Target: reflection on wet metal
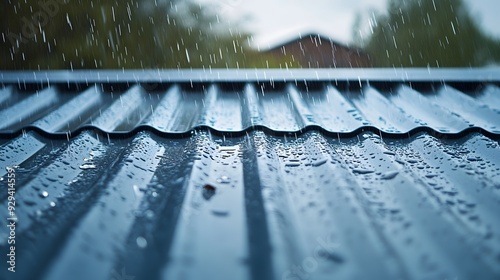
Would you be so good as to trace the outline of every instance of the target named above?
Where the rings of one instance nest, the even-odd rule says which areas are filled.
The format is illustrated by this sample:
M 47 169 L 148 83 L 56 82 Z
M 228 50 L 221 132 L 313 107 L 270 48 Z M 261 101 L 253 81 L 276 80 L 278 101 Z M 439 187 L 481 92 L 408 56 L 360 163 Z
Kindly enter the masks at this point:
M 72 84 L 54 82 L 50 84 L 3 82 L 10 94 L 0 111 L 12 117 L 0 132 L 0 167 L 16 166 L 16 213 L 21 223 L 16 227 L 19 254 L 17 261 L 30 269 L 19 269 L 16 276 L 22 279 L 107 279 L 121 275 L 144 279 L 420 279 L 452 279 L 458 275 L 464 278 L 496 279 L 500 277 L 500 156 L 498 104 L 499 78 L 486 81 L 474 76 L 468 82 L 391 79 L 374 81 L 368 78 L 360 86 L 358 79 L 330 80 L 324 77 L 334 73 L 318 71 L 320 79 L 242 80 L 229 83 L 218 80 L 161 82 L 154 90 L 145 88 L 140 81 L 116 83 L 101 81 Z M 50 105 L 32 104 L 37 92 L 47 94 Z M 0 250 L 8 250 L 7 233 L 0 230 Z M 1 206 L 7 208 L 7 193 L 0 195 Z M 25 105 L 32 115 L 16 111 Z M 6 270 L 0 270 L 0 278 L 9 280 Z M 0 185 L 9 179 L 0 173 Z M 6 220 L 8 213 L 0 211 L 0 218 Z
M 226 79 L 239 79 L 239 75 L 249 75 L 245 71 L 234 73 L 226 71 L 219 82 L 213 81 L 214 77 L 201 77 L 202 72 L 188 72 L 184 78 L 177 76 L 178 82 L 160 82 L 156 90 L 149 91 L 136 81 L 129 83 L 129 75 L 135 76 L 135 72 L 123 72 L 118 84 L 101 82 L 62 93 L 56 87 L 64 87 L 65 83 L 54 82 L 51 87 L 34 90 L 8 82 L 11 78 L 12 73 L 5 73 L 6 79 L 5 85 L 12 89 L 11 94 L 14 100 L 9 106 L 0 110 L 0 134 L 6 136 L 29 130 L 63 136 L 67 139 L 85 129 L 96 129 L 102 132 L 114 134 L 130 134 L 140 129 L 146 129 L 170 135 L 189 135 L 195 129 L 208 128 L 219 133 L 230 132 L 240 135 L 253 129 L 268 130 L 278 133 L 300 133 L 312 129 L 319 129 L 332 134 L 352 135 L 363 130 L 369 130 L 384 135 L 401 137 L 419 131 L 453 134 L 468 131 L 480 131 L 494 135 L 500 135 L 500 111 L 496 104 L 500 101 L 499 72 L 491 70 L 436 71 L 432 79 L 449 79 L 450 83 L 431 81 L 418 70 L 407 70 L 406 74 L 414 78 L 397 78 L 402 72 L 385 77 L 376 72 L 366 72 L 366 81 L 359 84 L 352 81 L 354 72 L 348 72 L 320 71 L 322 80 L 309 79 L 308 72 L 295 72 L 299 75 L 291 78 L 281 74 L 262 80 L 257 76 L 255 81 L 227 83 Z M 121 82 L 129 85 L 119 92 L 113 91 Z M 37 94 L 49 99 L 41 104 Z M 482 76 L 488 76 L 492 79 L 482 83 Z M 287 165 L 292 167 L 301 164 L 288 161 Z M 167 79 L 171 72 L 163 72 Z M 339 77 L 332 80 L 329 75 Z M 192 79 L 199 76 L 195 84 Z M 30 83 L 39 83 L 36 79 Z M 164 78 L 160 73 L 159 80 Z M 191 79 L 191 85 L 186 84 Z
M 500 228 L 496 214 L 500 209 L 500 143 L 479 133 L 471 133 L 455 140 L 439 139 L 423 132 L 404 139 L 385 139 L 371 132 L 339 139 L 326 136 L 318 131 L 308 131 L 297 137 L 273 136 L 260 131 L 253 131 L 242 137 L 221 137 L 202 129 L 188 138 L 174 139 L 143 132 L 126 139 L 112 139 L 111 143 L 89 131 L 73 139 L 52 139 L 33 133 L 38 142 L 49 147 L 49 157 L 43 157 L 47 151 L 37 152 L 20 163 L 19 169 L 31 168 L 30 174 L 18 172 L 18 199 L 22 204 L 17 213 L 24 221 L 18 230 L 20 243 L 29 246 L 32 255 L 19 255 L 20 260 L 34 268 L 19 272 L 29 279 L 46 272 L 46 279 L 66 279 L 78 269 L 80 275 L 103 279 L 126 263 L 130 274 L 142 279 L 150 279 L 160 275 L 167 278 L 184 275 L 189 279 L 198 279 L 201 273 L 222 279 L 249 278 L 253 275 L 267 275 L 263 280 L 302 275 L 315 279 L 325 279 L 332 276 L 346 279 L 416 277 L 450 277 L 456 273 L 465 277 L 495 278 L 499 276 Z M 86 170 L 77 168 L 92 152 L 97 168 Z M 65 242 L 58 250 L 39 244 L 58 244 L 62 238 Z M 261 230 L 268 233 L 250 238 L 248 232 L 257 233 Z M 265 266 L 261 254 L 270 254 Z M 301 274 L 294 267 L 305 268 Z M 83 269 L 92 264 L 93 270 Z M 223 264 L 231 264 L 222 271 Z M 8 143 L 0 148 L 7 149 Z

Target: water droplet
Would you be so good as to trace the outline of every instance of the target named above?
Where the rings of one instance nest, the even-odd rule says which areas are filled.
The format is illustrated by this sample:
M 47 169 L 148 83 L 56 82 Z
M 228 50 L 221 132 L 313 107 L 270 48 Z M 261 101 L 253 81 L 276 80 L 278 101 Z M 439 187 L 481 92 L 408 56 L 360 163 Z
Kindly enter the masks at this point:
M 55 182 L 58 180 L 56 178 L 48 177 L 46 177 L 47 180 L 51 182 Z
M 327 159 L 324 159 L 316 161 L 311 164 L 312 166 L 317 167 L 322 165 L 326 163 L 327 161 Z
M 152 210 L 147 210 L 145 213 L 145 217 L 151 220 L 154 219 L 155 214 L 154 213 Z
M 229 211 L 225 210 L 221 210 L 217 209 L 219 210 L 212 210 L 212 213 L 216 216 L 221 217 L 225 217 L 229 215 Z
M 93 151 L 90 151 L 89 154 L 93 157 L 97 157 L 102 155 L 103 153 L 101 151 L 97 150 Z
M 46 191 L 42 191 L 40 194 L 41 197 L 44 198 L 48 197 L 49 195 L 50 194 Z
M 51 207 L 55 207 L 56 205 L 57 204 L 53 201 L 51 201 L 50 204 Z
M 286 163 L 285 166 L 288 167 L 296 167 L 300 166 L 300 162 L 294 161 L 290 161 Z
M 78 180 L 78 179 L 74 179 L 70 181 L 66 184 L 69 185 L 73 184 L 79 181 Z
M 338 254 L 330 250 L 326 250 L 322 249 L 320 251 L 319 249 L 318 255 L 322 258 L 335 263 L 342 263 L 344 262 L 344 258 Z
M 458 192 L 454 190 L 449 190 L 451 191 L 443 191 L 443 194 L 451 196 L 455 196 L 459 193 Z
M 83 170 L 91 169 L 95 169 L 97 167 L 94 164 L 90 163 L 86 163 L 82 165 L 79 168 Z
M 202 195 L 205 200 L 209 200 L 215 195 L 216 189 L 214 186 L 208 184 L 203 187 Z
M 402 165 L 405 165 L 405 161 L 401 160 L 403 159 L 397 158 L 396 157 L 395 161 Z
M 428 180 L 427 183 L 431 186 L 437 186 L 438 184 L 436 181 L 432 180 Z
M 470 156 L 466 158 L 468 159 L 466 160 L 474 162 L 477 161 L 481 161 L 481 159 L 477 157 Z
M 140 186 L 134 185 L 133 186 L 134 193 L 136 197 L 142 197 L 141 189 L 138 187 Z
M 388 171 L 390 172 L 386 172 L 381 175 L 381 179 L 388 180 L 395 178 L 399 173 L 399 171 Z
M 368 169 L 359 168 L 355 168 L 354 170 L 353 168 L 353 173 L 358 174 L 367 174 L 375 172 L 374 170 Z
M 173 182 L 173 184 L 180 184 L 184 181 L 184 177 L 179 177 L 178 179 Z
M 147 247 L 147 241 L 144 237 L 140 236 L 136 238 L 136 243 L 139 248 L 143 249 Z
M 217 182 L 223 184 L 228 184 L 230 183 L 230 179 L 229 177 L 224 175 L 217 179 Z
M 24 204 L 28 206 L 32 206 L 36 205 L 36 202 L 31 200 L 24 200 Z

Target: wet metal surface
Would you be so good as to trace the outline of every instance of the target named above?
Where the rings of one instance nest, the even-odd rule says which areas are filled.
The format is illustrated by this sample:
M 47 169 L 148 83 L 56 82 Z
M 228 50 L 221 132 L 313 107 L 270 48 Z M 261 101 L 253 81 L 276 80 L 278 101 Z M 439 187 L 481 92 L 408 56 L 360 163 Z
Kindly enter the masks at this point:
M 97 77 L 98 82 L 94 83 L 85 79 L 85 71 L 78 82 L 74 73 L 69 72 L 64 75 L 51 72 L 45 74 L 57 81 L 44 80 L 41 73 L 23 81 L 11 81 L 14 77 L 12 72 L 4 72 L 3 87 L 0 102 L 0 134 L 10 136 L 23 130 L 34 130 L 47 135 L 75 135 L 83 129 L 96 129 L 108 133 L 133 133 L 145 129 L 166 135 L 188 135 L 193 129 L 208 128 L 215 132 L 240 134 L 258 129 L 279 133 L 300 132 L 311 129 L 321 130 L 326 133 L 352 136 L 364 129 L 385 135 L 403 135 L 423 131 L 442 134 L 477 131 L 493 136 L 500 135 L 500 89 L 499 82 L 490 77 L 500 77 L 494 70 L 466 70 L 460 75 L 455 71 L 436 71 L 435 76 L 426 82 L 422 80 L 422 70 L 408 70 L 405 78 L 396 78 L 399 74 L 391 72 L 385 80 L 376 77 L 376 72 L 359 70 L 360 77 L 353 78 L 350 72 L 319 71 L 317 79 L 309 78 L 313 70 L 290 72 L 291 77 L 284 77 L 286 71 L 269 73 L 269 77 L 265 78 L 266 71 L 257 72 L 245 82 L 238 82 L 243 74 L 233 73 L 236 82 L 228 82 L 231 73 L 222 71 L 226 78 L 202 77 L 200 71 L 177 72 L 174 81 L 161 81 L 163 72 L 150 76 L 140 72 L 117 72 L 114 81 L 103 82 L 104 78 L 112 79 L 109 71 Z M 67 76 L 67 82 L 58 81 Z M 455 81 L 464 78 L 463 82 Z M 327 79 L 327 75 L 335 76 Z
M 119 86 L 105 83 L 71 85 L 55 84 L 37 86 L 5 83 L 0 96 L 0 185 L 7 181 L 7 167 L 14 167 L 16 176 L 16 250 L 17 272 L 13 275 L 5 269 L 0 270 L 2 279 L 203 279 L 500 279 L 500 145 L 498 138 L 500 87 L 494 82 L 409 84 L 400 81 L 348 83 L 331 81 L 316 83 L 287 81 L 283 83 L 168 83 L 152 88 L 140 83 Z M 0 251 L 7 252 L 7 230 L 0 230 Z M 1 192 L 0 207 L 7 209 L 7 192 Z M 7 220 L 8 212 L 1 210 L 0 219 Z M 0 262 L 6 263 L 7 255 L 3 253 Z
M 242 137 L 217 137 L 206 131 L 197 131 L 189 138 L 171 139 L 143 131 L 130 138 L 109 140 L 87 130 L 69 141 L 51 139 L 32 133 L 12 139 L 0 147 L 2 153 L 10 149 L 10 145 L 23 139 L 35 147 L 24 153 L 8 153 L 17 166 L 18 263 L 31 269 L 19 269 L 16 276 L 24 279 L 76 279 L 110 279 L 112 273 L 121 273 L 122 269 L 139 279 L 198 279 L 206 277 L 221 279 L 358 279 L 363 278 L 438 279 L 469 278 L 494 279 L 500 275 L 500 226 L 497 215 L 500 210 L 500 148 L 498 142 L 480 134 L 471 134 L 458 140 L 438 139 L 423 132 L 406 139 L 383 139 L 371 132 L 361 133 L 354 138 L 327 138 L 320 132 L 312 131 L 296 137 L 272 136 L 258 130 Z M 2 249 L 6 248 L 6 231 L 1 231 Z M 1 194 L 2 205 L 6 207 L 6 194 Z

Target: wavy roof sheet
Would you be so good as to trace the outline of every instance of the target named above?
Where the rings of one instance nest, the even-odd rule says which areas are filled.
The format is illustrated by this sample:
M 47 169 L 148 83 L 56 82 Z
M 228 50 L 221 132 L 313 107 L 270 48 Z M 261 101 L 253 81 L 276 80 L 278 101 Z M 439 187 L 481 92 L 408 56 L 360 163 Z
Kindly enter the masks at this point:
M 348 78 L 335 77 L 328 80 L 307 80 L 300 77 L 277 80 L 272 75 L 265 80 L 240 82 L 226 82 L 211 81 L 207 78 L 192 79 L 200 76 L 192 74 L 172 82 L 148 81 L 147 76 L 130 83 L 125 77 L 114 82 L 89 82 L 85 80 L 61 82 L 45 83 L 44 79 L 34 79 L 16 83 L 9 82 L 7 78 L 0 93 L 0 134 L 18 133 L 24 129 L 34 129 L 47 134 L 73 134 L 85 128 L 97 129 L 107 133 L 126 133 L 146 128 L 167 134 L 187 134 L 197 128 L 208 128 L 220 132 L 240 133 L 258 128 L 280 133 L 298 132 L 314 128 L 330 133 L 350 134 L 368 129 L 386 134 L 402 135 L 419 130 L 433 131 L 444 134 L 455 134 L 470 129 L 496 135 L 500 134 L 500 88 L 497 82 L 483 82 L 479 80 L 460 83 L 453 81 L 429 82 L 402 80 L 371 81 L 369 76 L 353 82 Z
M 95 80 L 78 80 L 75 73 L 63 74 L 69 81 L 57 80 L 61 73 L 45 72 L 49 80 L 30 78 L 15 83 L 5 72 L 0 100 L 0 186 L 8 180 L 6 167 L 14 167 L 16 179 L 16 279 L 256 279 L 498 279 L 500 275 L 500 146 L 498 139 L 499 85 L 497 80 L 470 76 L 468 81 L 441 80 L 438 75 L 428 81 L 418 80 L 418 71 L 404 79 L 371 80 L 369 76 L 334 77 L 347 72 L 321 72 L 317 75 L 333 79 L 287 79 L 277 82 L 272 75 L 266 80 L 229 81 L 225 79 L 160 81 L 135 78 L 134 82 L 127 81 L 127 71 L 115 81 Z M 7 231 L 0 232 L 0 251 L 7 252 Z M 0 207 L 8 209 L 7 192 L 0 192 Z M 0 278 L 11 279 L 13 275 L 5 269 L 0 269 Z M 7 220 L 8 211 L 0 211 L 0 219 Z M 2 254 L 0 261 L 5 264 L 8 256 Z M 230 73 L 221 70 L 221 77 Z

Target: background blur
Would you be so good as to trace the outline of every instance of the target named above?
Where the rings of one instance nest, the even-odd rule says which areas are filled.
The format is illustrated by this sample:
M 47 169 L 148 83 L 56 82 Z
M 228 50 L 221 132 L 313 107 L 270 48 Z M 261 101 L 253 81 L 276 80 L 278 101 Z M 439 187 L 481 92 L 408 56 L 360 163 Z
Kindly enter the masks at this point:
M 364 0 L 360 1 L 340 0 L 336 1 L 328 0 L 307 1 L 297 0 L 248 1 L 240 0 L 118 0 L 112 1 L 90 0 L 54 0 L 22 1 L 2 0 L 0 23 L 0 70 L 50 69 L 227 68 L 363 67 L 486 67 L 499 66 L 500 59 L 500 20 L 497 14 L 500 9 L 500 0 Z M 366 63 L 357 63 L 367 57 Z

